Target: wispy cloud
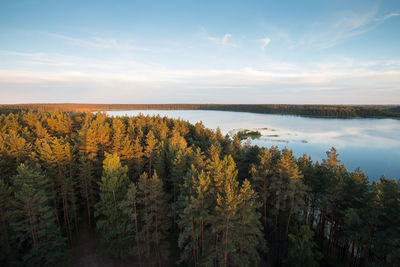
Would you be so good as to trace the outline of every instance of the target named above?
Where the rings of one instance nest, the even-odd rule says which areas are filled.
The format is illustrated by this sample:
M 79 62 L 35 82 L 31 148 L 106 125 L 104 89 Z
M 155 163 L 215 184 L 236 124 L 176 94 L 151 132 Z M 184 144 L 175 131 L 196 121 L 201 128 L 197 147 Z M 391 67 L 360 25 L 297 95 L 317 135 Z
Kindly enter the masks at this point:
M 149 49 L 134 46 L 131 42 L 124 41 L 118 40 L 114 38 L 105 38 L 94 36 L 86 39 L 73 37 L 60 34 L 53 33 L 47 32 L 40 32 L 38 33 L 46 37 L 58 39 L 66 42 L 67 44 L 80 47 L 91 49 L 115 49 L 127 51 L 136 50 L 147 50 Z
M 290 47 L 307 46 L 320 49 L 325 49 L 330 48 L 339 44 L 346 40 L 370 31 L 378 26 L 380 22 L 396 16 L 400 15 L 398 12 L 394 12 L 387 15 L 382 18 L 377 18 L 378 11 L 378 7 L 374 7 L 368 11 L 363 13 L 350 11 L 342 12 L 333 17 L 323 21 L 319 21 L 311 25 L 303 36 Z
M 235 47 L 239 47 L 240 46 L 236 43 L 232 41 L 232 34 L 228 33 L 225 34 L 221 37 L 211 35 L 205 30 L 206 29 L 202 27 L 201 26 L 200 31 L 201 38 L 216 45 L 223 46 Z
M 0 89 L 2 93 L 2 101 L 15 102 L 15 93 L 19 92 L 19 99 L 25 98 L 27 102 L 35 101 L 36 97 L 47 96 L 46 101 L 52 101 L 50 96 L 66 99 L 71 96 L 71 92 L 77 92 L 76 100 L 81 96 L 80 90 L 85 91 L 88 97 L 79 101 L 131 102 L 138 101 L 147 102 L 155 97 L 164 96 L 178 100 L 181 92 L 192 98 L 185 101 L 193 102 L 193 95 L 198 95 L 198 99 L 205 101 L 223 102 L 230 101 L 242 102 L 243 94 L 249 101 L 258 102 L 266 102 L 270 95 L 276 97 L 276 102 L 297 101 L 307 102 L 307 99 L 289 99 L 288 95 L 302 97 L 307 95 L 321 96 L 318 101 L 339 101 L 342 93 L 347 91 L 364 96 L 359 99 L 353 98 L 349 99 L 361 103 L 393 103 L 400 98 L 400 61 L 377 61 L 361 62 L 348 60 L 344 62 L 333 62 L 329 64 L 300 65 L 288 63 L 276 69 L 279 64 L 271 63 L 262 67 L 249 66 L 245 67 L 221 69 L 210 68 L 194 69 L 170 68 L 166 66 L 150 64 L 143 64 L 129 60 L 115 59 L 96 61 L 89 58 L 79 57 L 71 57 L 58 54 L 54 55 L 42 53 L 21 53 L 9 51 L 0 51 L 0 55 L 14 53 L 27 63 L 18 70 L 0 70 Z M 53 68 L 40 68 L 41 64 L 47 64 Z M 63 60 L 63 64 L 51 65 Z M 251 97 L 244 94 L 250 90 Z M 97 99 L 90 99 L 92 95 L 96 95 Z M 385 66 L 393 66 L 388 71 Z
M 390 13 L 381 18 L 376 18 L 375 21 L 384 21 L 393 17 L 400 16 L 400 12 L 393 12 L 391 13 Z
M 221 41 L 221 43 L 225 45 L 226 44 L 227 44 L 229 40 L 232 36 L 232 35 L 228 33 L 226 34 L 225 34 Z
M 261 49 L 263 52 L 265 48 L 271 41 L 271 40 L 268 36 L 264 38 L 259 40 L 261 43 Z

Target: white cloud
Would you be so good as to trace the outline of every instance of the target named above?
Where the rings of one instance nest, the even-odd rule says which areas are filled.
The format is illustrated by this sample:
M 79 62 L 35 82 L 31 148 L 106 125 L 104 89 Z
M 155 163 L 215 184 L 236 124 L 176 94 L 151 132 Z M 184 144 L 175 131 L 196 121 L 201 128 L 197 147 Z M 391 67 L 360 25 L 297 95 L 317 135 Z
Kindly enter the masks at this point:
M 112 49 L 125 51 L 138 50 L 149 50 L 146 48 L 144 48 L 133 46 L 130 41 L 124 41 L 118 40 L 114 38 L 103 38 L 95 36 L 90 38 L 86 39 L 77 38 L 55 33 L 45 32 L 39 32 L 39 34 L 43 35 L 50 38 L 62 40 L 67 43 L 67 44 L 84 48 L 93 49 Z
M 271 39 L 268 37 L 265 38 L 260 40 L 262 44 L 261 46 L 261 50 L 264 51 L 265 47 L 271 42 Z
M 269 94 L 277 102 L 307 102 L 333 103 L 331 101 L 338 103 L 386 103 L 397 104 L 400 99 L 400 62 L 395 60 L 361 62 L 353 60 L 333 62 L 326 64 L 298 65 L 293 63 L 277 62 L 270 62 L 262 67 L 253 66 L 221 69 L 209 68 L 196 69 L 186 68 L 172 68 L 160 65 L 148 64 L 122 59 L 98 60 L 82 57 L 73 57 L 57 54 L 32 53 L 34 54 L 0 51 L 0 54 L 18 54 L 22 61 L 25 60 L 25 65 L 21 65 L 19 69 L 0 70 L 0 90 L 2 94 L 2 102 L 30 102 L 46 97 L 46 101 L 50 102 L 54 99 L 71 99 L 68 101 L 105 102 L 152 102 L 153 98 L 162 100 L 162 96 L 168 97 L 171 102 L 178 101 L 184 94 L 186 102 L 241 102 L 245 101 L 257 103 L 270 102 Z M 87 92 L 85 98 L 81 95 L 80 90 Z M 95 99 L 91 100 L 90 95 L 96 95 Z M 306 99 L 307 95 L 315 98 Z
M 226 34 L 225 34 L 221 41 L 222 44 L 226 44 L 232 36 L 232 35 L 228 33 Z
M 201 38 L 216 45 L 223 46 L 236 47 L 236 48 L 240 46 L 236 43 L 232 41 L 232 34 L 228 33 L 224 34 L 224 36 L 220 37 L 210 35 L 205 29 L 204 27 L 200 27 L 200 32 Z
M 388 19 L 393 17 L 400 16 L 400 13 L 398 12 L 394 12 L 390 13 L 381 18 L 374 19 L 377 21 L 384 21 Z
M 359 13 L 350 11 L 342 12 L 334 17 L 329 18 L 323 21 L 319 21 L 313 24 L 307 29 L 305 34 L 296 42 L 290 47 L 292 48 L 298 46 L 308 46 L 320 49 L 327 49 L 341 43 L 345 40 L 365 33 L 375 28 L 378 24 L 375 19 L 378 11 L 378 7 L 374 7 L 367 12 Z

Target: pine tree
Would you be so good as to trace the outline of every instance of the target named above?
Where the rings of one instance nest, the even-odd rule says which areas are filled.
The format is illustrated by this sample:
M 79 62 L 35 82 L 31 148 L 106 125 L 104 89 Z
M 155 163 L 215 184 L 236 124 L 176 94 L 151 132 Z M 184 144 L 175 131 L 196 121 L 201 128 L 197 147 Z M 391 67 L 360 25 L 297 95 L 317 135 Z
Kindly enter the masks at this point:
M 240 199 L 237 227 L 233 229 L 236 231 L 231 236 L 237 240 L 238 253 L 235 256 L 234 262 L 237 262 L 237 266 L 242 266 L 257 265 L 260 258 L 259 252 L 266 252 L 267 248 L 263 236 L 262 227 L 260 221 L 261 216 L 258 210 L 262 204 L 258 202 L 256 194 L 252 188 L 250 182 L 246 179 L 241 186 L 239 195 Z
M 180 201 L 184 207 L 183 211 L 179 214 L 178 224 L 181 230 L 180 232 L 178 244 L 182 250 L 181 261 L 188 261 L 192 260 L 195 266 L 199 265 L 205 253 L 207 245 L 211 242 L 210 238 L 211 234 L 206 231 L 210 223 L 210 213 L 212 209 L 212 197 L 210 194 L 210 189 L 211 179 L 204 171 L 198 172 L 193 166 L 187 177 L 183 186 L 188 190 L 188 195 L 182 193 Z
M 150 213 L 150 207 L 149 209 L 150 201 L 150 184 L 148 175 L 145 171 L 139 178 L 138 183 L 138 203 L 140 204 L 142 213 L 141 215 L 143 228 L 141 230 L 141 234 L 144 238 L 145 244 L 144 250 L 143 250 L 146 257 L 150 257 L 151 249 L 150 245 L 151 241 L 150 236 L 152 217 Z
M 320 266 L 319 261 L 322 257 L 321 253 L 315 249 L 316 245 L 313 239 L 314 233 L 308 226 L 304 225 L 300 227 L 298 232 L 294 234 L 289 234 L 288 238 L 289 242 L 288 251 L 283 260 L 284 266 L 297 267 L 301 267 L 305 266 L 314 267 Z
M 142 224 L 141 234 L 144 238 L 145 242 L 144 254 L 149 258 L 154 253 L 158 265 L 162 265 L 162 259 L 166 257 L 165 241 L 169 228 L 168 208 L 167 205 L 168 200 L 163 188 L 163 184 L 155 171 L 151 178 L 148 177 L 147 173 L 143 173 L 140 177 L 138 183 L 138 202 L 140 205 Z
M 146 138 L 146 145 L 144 153 L 148 160 L 148 173 L 152 173 L 152 165 L 154 157 L 154 153 L 156 149 L 157 144 L 157 140 L 154 135 L 152 131 L 150 130 L 147 135 Z
M 141 230 L 140 228 L 142 224 L 141 219 L 139 216 L 143 211 L 139 210 L 137 195 L 138 195 L 138 191 L 137 187 L 135 183 L 130 183 L 125 199 L 121 203 L 121 208 L 128 218 L 126 231 L 126 235 L 129 243 L 132 244 L 132 248 L 129 248 L 129 252 L 131 255 L 135 255 L 139 257 L 139 264 L 142 265 L 142 256 L 143 252 L 142 243 L 144 238 L 141 234 Z
M 150 180 L 150 192 L 149 211 L 152 216 L 152 222 L 150 227 L 152 234 L 152 243 L 154 247 L 155 253 L 157 257 L 158 265 L 161 266 L 162 264 L 162 259 L 165 259 L 167 250 L 165 241 L 168 236 L 169 225 L 168 210 L 168 200 L 167 196 L 164 191 L 164 186 L 162 181 L 159 177 L 155 171 Z
M 11 251 L 10 236 L 9 216 L 8 212 L 10 208 L 11 190 L 8 186 L 1 178 L 0 181 L 0 264 L 4 265 Z
M 122 148 L 122 145 L 123 139 L 125 135 L 125 125 L 122 120 L 118 117 L 114 117 L 112 123 L 112 142 L 111 140 L 112 146 L 112 153 L 116 154 L 120 156 L 120 152 Z
M 125 199 L 128 184 L 127 171 L 127 167 L 122 167 L 119 157 L 115 154 L 110 154 L 106 153 L 103 163 L 103 175 L 99 183 L 100 191 L 99 195 L 100 199 L 95 208 L 96 224 L 96 228 L 99 235 L 99 240 L 104 249 L 106 255 L 111 254 L 118 257 L 124 257 L 127 253 L 127 249 L 126 245 L 127 239 L 125 235 L 126 231 L 127 216 L 125 214 L 122 210 L 120 204 Z
M 97 157 L 98 149 L 95 130 L 88 124 L 84 124 L 80 130 L 78 131 L 77 138 L 77 144 L 79 152 L 81 155 L 85 155 L 86 158 L 93 161 Z
M 259 221 L 260 215 L 257 210 L 260 206 L 256 201 L 255 193 L 251 188 L 248 180 L 245 180 L 241 189 L 237 180 L 237 171 L 232 157 L 228 156 L 222 161 L 224 178 L 221 186 L 217 188 L 217 199 L 215 209 L 212 216 L 212 222 L 211 231 L 215 236 L 215 245 L 214 252 L 209 254 L 215 256 L 211 262 L 208 256 L 207 265 L 214 263 L 220 266 L 247 266 L 258 263 L 259 255 L 257 249 L 263 247 L 261 225 Z
M 109 149 L 111 144 L 111 129 L 109 124 L 107 121 L 107 115 L 104 113 L 98 113 L 97 112 L 96 117 L 91 126 L 92 127 L 95 134 L 95 144 L 96 142 L 98 148 L 97 159 L 96 161 L 98 165 L 96 169 L 97 170 L 99 170 L 98 174 L 100 177 L 101 173 L 101 166 L 103 161 L 105 157 L 105 152 L 110 150 Z
M 16 250 L 20 255 L 18 258 L 20 260 L 20 264 L 32 266 L 55 266 L 65 262 L 66 254 L 66 250 L 65 241 L 62 237 L 60 231 L 55 223 L 55 217 L 48 198 L 48 194 L 46 191 L 48 184 L 46 177 L 32 167 L 21 164 L 18 168 L 17 173 L 12 179 L 13 185 L 14 197 L 11 202 L 12 209 L 10 211 L 10 222 L 13 234 L 12 236 L 13 244 L 17 245 Z
M 134 166 L 132 169 L 133 174 L 130 176 L 134 178 L 139 178 L 140 174 L 141 175 L 143 167 L 143 155 L 144 157 L 143 146 L 142 148 L 140 137 L 136 137 L 133 147 L 133 156 Z
M 284 149 L 281 157 L 278 163 L 278 171 L 281 179 L 284 183 L 283 191 L 280 192 L 281 197 L 281 201 L 283 201 L 286 195 L 287 199 L 285 207 L 288 208 L 288 213 L 287 217 L 284 238 L 285 242 L 288 235 L 289 227 L 292 217 L 293 213 L 299 211 L 303 207 L 304 195 L 306 192 L 306 188 L 303 183 L 302 179 L 303 177 L 293 156 L 291 151 L 287 149 Z
M 93 165 L 83 154 L 79 159 L 79 166 L 80 174 L 79 172 L 80 184 L 80 188 L 81 194 L 85 202 L 86 206 L 87 213 L 87 217 L 89 228 L 92 224 L 92 217 L 94 206 L 94 193 L 95 183 L 94 176 Z
M 62 138 L 51 137 L 50 139 L 40 140 L 38 139 L 36 143 L 36 150 L 42 165 L 44 166 L 51 178 L 51 186 L 53 205 L 55 209 L 57 218 L 62 222 L 65 228 L 65 231 L 72 246 L 72 234 L 74 226 L 77 227 L 77 218 L 76 195 L 74 175 L 72 168 L 73 161 L 72 154 L 69 142 Z M 57 211 L 59 202 L 62 208 L 61 212 Z
M 5 151 L 8 156 L 12 159 L 13 159 L 15 163 L 17 166 L 27 158 L 32 147 L 32 146 L 33 145 L 28 142 L 16 132 L 12 130 L 8 132 L 10 133 L 6 135 L 5 136 Z
M 376 225 L 376 232 L 373 244 L 373 252 L 376 256 L 376 264 L 382 266 L 398 266 L 400 263 L 399 243 L 400 237 L 400 182 L 393 179 L 391 180 L 387 179 L 383 176 L 376 184 L 379 209 Z
M 271 148 L 272 149 L 264 148 L 258 156 L 259 164 L 255 165 L 253 163 L 251 170 L 252 177 L 252 181 L 253 185 L 261 197 L 263 204 L 263 216 L 264 228 L 267 224 L 267 212 L 268 198 L 275 193 L 273 192 L 269 192 L 271 188 L 271 180 L 276 173 L 275 167 L 280 156 L 280 153 L 276 146 Z
M 167 180 L 169 187 L 172 192 L 172 198 L 174 203 L 177 200 L 179 183 L 183 180 L 183 176 L 185 172 L 185 157 L 186 159 L 185 153 L 187 150 L 187 143 L 185 139 L 177 132 L 173 132 L 171 138 L 169 138 L 167 147 L 166 158 L 166 163 L 169 170 Z

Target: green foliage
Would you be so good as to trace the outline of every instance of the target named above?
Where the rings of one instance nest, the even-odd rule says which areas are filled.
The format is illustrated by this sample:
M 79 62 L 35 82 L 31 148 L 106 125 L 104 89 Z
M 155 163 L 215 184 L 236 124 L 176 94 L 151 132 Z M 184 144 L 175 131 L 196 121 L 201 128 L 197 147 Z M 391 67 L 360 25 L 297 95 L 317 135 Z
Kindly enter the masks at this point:
M 9 213 L 11 196 L 12 192 L 10 188 L 5 184 L 3 180 L 0 180 L 0 263 L 3 263 L 5 266 L 5 262 L 10 255 L 11 251 L 10 236 Z
M 244 140 L 248 138 L 255 139 L 259 138 L 261 137 L 261 133 L 258 131 L 254 131 L 244 130 L 236 133 L 237 138 L 240 140 Z
M 242 144 L 236 135 L 232 141 L 218 130 L 212 131 L 200 123 L 192 125 L 185 121 L 156 116 L 109 117 L 102 113 L 29 112 L 0 114 L 0 265 L 27 265 L 52 266 L 65 260 L 67 239 L 70 248 L 75 248 L 87 219 L 90 228 L 96 226 L 96 237 L 107 255 L 120 258 L 132 255 L 142 266 L 153 265 L 167 266 L 176 263 L 199 266 L 253 266 L 265 264 L 272 266 L 290 265 L 317 266 L 319 250 L 326 256 L 320 265 L 331 263 L 347 266 L 399 266 L 400 182 L 383 178 L 372 185 L 360 170 L 349 172 L 341 162 L 335 147 L 327 152 L 327 158 L 315 163 L 306 155 L 296 158 L 289 149 L 263 148 Z M 307 114 L 311 116 L 357 116 L 382 114 L 390 109 L 376 107 L 372 108 L 323 106 L 260 106 L 200 105 L 199 109 L 246 109 L 253 112 L 275 112 Z M 17 167 L 29 158 L 31 162 Z
M 353 105 L 349 106 L 343 105 L 295 105 L 273 104 L 183 104 L 16 104 L 14 105 L 0 105 L 0 113 L 3 112 L 7 113 L 20 110 L 52 111 L 56 110 L 61 111 L 80 111 L 123 110 L 196 110 L 215 110 L 230 111 L 247 112 L 267 114 L 286 114 L 313 117 L 336 118 L 400 118 L 400 109 L 398 105 L 359 105 L 357 106 Z
M 288 238 L 289 242 L 287 254 L 283 261 L 285 266 L 298 267 L 308 266 L 306 267 L 315 267 L 319 266 L 319 261 L 322 257 L 322 254 L 316 250 L 316 245 L 313 239 L 314 233 L 308 226 L 304 225 L 300 227 L 297 233 L 289 234 Z
M 66 261 L 66 251 L 65 240 L 61 237 L 59 228 L 57 226 L 53 210 L 50 205 L 47 189 L 48 187 L 48 181 L 46 177 L 30 166 L 21 164 L 18 168 L 17 173 L 12 179 L 14 195 L 11 201 L 11 208 L 9 212 L 10 224 L 12 231 L 11 237 L 14 256 L 19 264 L 33 266 L 56 266 Z
M 241 188 L 238 184 L 236 167 L 233 158 L 229 156 L 220 161 L 218 148 L 212 147 L 210 151 L 212 159 L 207 167 L 207 173 L 198 170 L 193 166 L 181 190 L 180 202 L 183 208 L 178 221 L 181 231 L 179 238 L 179 245 L 182 250 L 181 261 L 191 262 L 196 265 L 207 266 L 214 264 L 219 265 L 247 266 L 252 262 L 257 262 L 259 258 L 258 248 L 263 250 L 265 244 L 262 238 L 260 215 L 257 210 L 259 206 L 254 192 L 251 188 L 249 181 L 245 180 Z
M 113 255 L 119 257 L 124 257 L 127 253 L 126 242 L 127 242 L 125 234 L 126 230 L 127 216 L 121 209 L 120 204 L 125 198 L 128 183 L 127 172 L 127 168 L 122 166 L 119 157 L 115 154 L 107 154 L 103 163 L 103 175 L 99 184 L 100 193 L 99 194 L 100 200 L 95 206 L 95 215 L 97 220 L 96 224 L 96 228 L 99 235 L 99 240 L 104 249 L 106 255 Z
M 140 235 L 143 237 L 145 245 L 143 250 L 146 257 L 148 257 L 152 254 L 156 256 L 156 262 L 161 265 L 161 261 L 167 257 L 167 251 L 166 247 L 167 243 L 165 241 L 168 236 L 169 224 L 167 200 L 168 202 L 167 196 L 164 191 L 163 183 L 158 176 L 156 172 L 149 178 L 147 173 L 143 173 L 139 178 L 137 186 L 138 190 L 137 194 L 139 207 L 139 218 L 142 225 Z
M 138 205 L 138 200 L 137 196 L 138 192 L 137 187 L 135 183 L 130 183 L 125 199 L 120 203 L 120 207 L 123 212 L 127 217 L 125 236 L 130 246 L 127 247 L 127 252 L 132 255 L 138 256 L 141 264 L 142 259 L 143 249 L 142 242 L 144 241 L 144 237 L 145 236 L 141 235 L 140 228 L 142 224 L 141 220 L 139 217 L 139 213 L 140 209 Z

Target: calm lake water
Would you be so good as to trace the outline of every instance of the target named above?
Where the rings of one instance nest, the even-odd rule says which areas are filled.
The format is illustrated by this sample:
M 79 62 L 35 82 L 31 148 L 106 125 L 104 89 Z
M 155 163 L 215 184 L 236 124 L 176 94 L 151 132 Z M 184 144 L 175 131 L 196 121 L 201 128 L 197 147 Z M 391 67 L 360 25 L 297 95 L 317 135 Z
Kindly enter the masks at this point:
M 260 139 L 252 140 L 250 144 L 269 147 L 275 145 L 282 149 L 286 147 L 292 149 L 296 156 L 300 156 L 306 152 L 315 162 L 327 157 L 325 152 L 334 146 L 339 154 L 339 159 L 352 171 L 358 167 L 368 175 L 371 181 L 377 181 L 383 173 L 388 178 L 400 178 L 400 120 L 386 119 L 326 119 L 281 115 L 259 114 L 239 112 L 191 110 L 128 110 L 126 111 L 108 111 L 107 114 L 115 116 L 135 116 L 140 114 L 149 115 L 157 115 L 186 120 L 193 124 L 200 121 L 208 128 L 215 129 L 219 127 L 223 134 L 231 134 L 244 129 L 260 131 L 262 135 Z

